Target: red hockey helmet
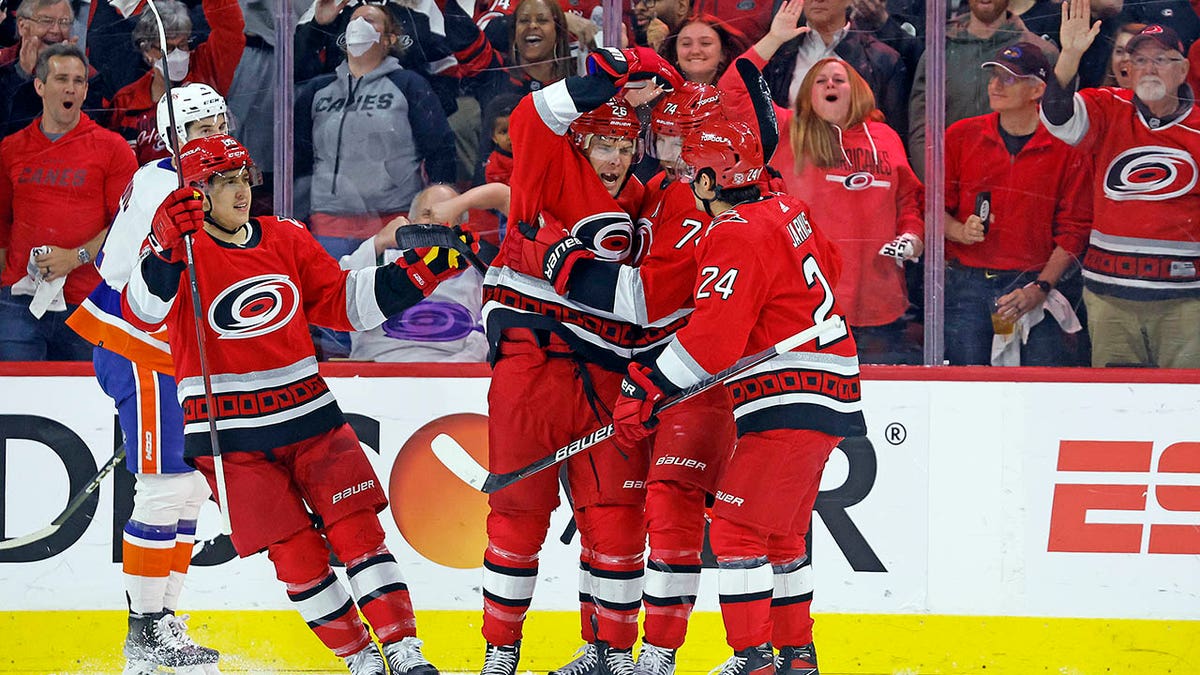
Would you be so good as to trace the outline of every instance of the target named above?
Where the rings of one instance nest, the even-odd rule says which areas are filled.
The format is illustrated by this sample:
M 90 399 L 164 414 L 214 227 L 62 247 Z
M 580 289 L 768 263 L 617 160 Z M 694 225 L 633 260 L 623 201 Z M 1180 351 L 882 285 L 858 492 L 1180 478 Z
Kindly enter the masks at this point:
M 635 108 L 621 97 L 616 96 L 597 108 L 581 116 L 572 123 L 569 130 L 576 145 L 582 150 L 586 151 L 593 136 L 599 136 L 637 141 L 641 127 Z
M 654 134 L 683 137 L 695 130 L 711 115 L 721 110 L 721 95 L 719 90 L 714 86 L 687 81 L 681 87 L 663 96 L 654 107 L 651 114 L 651 130 Z
M 704 129 L 695 131 L 685 138 L 677 166 L 677 174 L 683 182 L 691 183 L 699 173 L 707 169 L 713 170 L 717 187 L 724 188 L 738 188 L 766 182 L 767 176 L 761 142 L 752 129 L 745 123 L 721 119 L 709 122 Z
M 247 171 L 252 187 L 262 183 L 261 173 L 254 164 L 248 151 L 235 138 L 222 134 L 191 140 L 180 150 L 180 168 L 186 185 L 206 187 L 210 178 L 214 175 L 235 171 Z
M 688 81 L 679 88 L 663 96 L 652 110 L 647 145 L 648 154 L 666 163 L 672 163 L 677 160 L 683 138 L 698 128 L 715 113 L 720 112 L 720 91 L 715 87 Z

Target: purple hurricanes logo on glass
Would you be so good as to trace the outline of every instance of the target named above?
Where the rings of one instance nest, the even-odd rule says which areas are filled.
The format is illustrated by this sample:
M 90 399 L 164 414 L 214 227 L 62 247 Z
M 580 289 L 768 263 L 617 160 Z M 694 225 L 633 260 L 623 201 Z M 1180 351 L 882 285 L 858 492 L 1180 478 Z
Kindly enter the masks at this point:
M 384 322 L 381 327 L 385 335 L 394 339 L 422 342 L 449 342 L 464 339 L 473 331 L 481 330 L 471 313 L 461 305 L 454 303 L 425 300 Z

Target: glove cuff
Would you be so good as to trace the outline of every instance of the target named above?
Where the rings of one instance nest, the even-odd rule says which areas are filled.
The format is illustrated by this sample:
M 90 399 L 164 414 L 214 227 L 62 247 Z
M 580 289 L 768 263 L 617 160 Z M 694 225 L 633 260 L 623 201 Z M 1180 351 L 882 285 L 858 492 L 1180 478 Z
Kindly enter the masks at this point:
M 435 290 L 439 283 L 439 279 L 429 268 L 423 260 L 410 249 L 400 258 L 396 262 L 405 272 L 411 284 L 423 294 L 426 298 Z

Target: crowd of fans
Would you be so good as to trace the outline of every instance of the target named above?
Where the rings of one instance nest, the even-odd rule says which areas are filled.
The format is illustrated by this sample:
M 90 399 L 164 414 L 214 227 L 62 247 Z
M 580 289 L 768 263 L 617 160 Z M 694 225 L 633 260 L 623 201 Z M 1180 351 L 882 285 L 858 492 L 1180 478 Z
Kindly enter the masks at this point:
M 1199 367 L 1200 229 L 1190 203 L 1199 171 L 1186 147 L 1162 163 L 1131 157 L 1120 186 L 1097 160 L 1095 134 L 1051 133 L 1040 107 L 1047 90 L 1064 91 L 1055 71 L 1075 77 L 1066 91 L 1105 86 L 1137 109 L 1145 125 L 1194 127 L 1190 83 L 1200 79 L 1200 2 L 1181 0 L 1077 0 L 1071 26 L 1054 0 L 950 0 L 946 30 L 945 167 L 925 167 L 925 2 L 918 0 L 637 0 L 625 6 L 623 43 L 654 47 L 688 80 L 719 89 L 728 114 L 753 115 L 735 60 L 745 57 L 762 71 L 777 107 L 782 139 L 773 161 L 788 191 L 810 203 L 815 222 L 839 242 L 847 269 L 837 290 L 867 363 L 921 363 L 924 177 L 933 170 L 945 171 L 945 358 L 952 364 Z M 267 177 L 254 196 L 253 213 L 271 213 L 275 86 L 273 7 L 269 0 L 157 0 L 168 40 L 164 60 L 152 14 L 137 0 L 23 0 L 0 5 L 0 354 L 0 360 L 87 360 L 91 349 L 63 323 L 99 279 L 92 264 L 136 166 L 170 155 L 157 118 L 157 103 L 169 84 L 204 83 L 228 99 L 230 132 L 243 141 Z M 495 0 L 490 4 L 403 1 L 317 0 L 295 10 L 294 215 L 343 266 L 367 265 L 394 254 L 381 245 L 401 217 L 459 222 L 479 240 L 497 245 L 508 227 L 494 193 L 470 192 L 478 186 L 506 183 L 513 162 L 507 117 L 522 95 L 578 72 L 584 55 L 604 38 L 599 0 Z M 477 272 L 458 293 L 431 299 L 366 336 L 313 331 L 320 357 L 371 360 L 482 360 Z M 1138 239 L 1136 228 L 1114 235 L 1093 230 L 1095 190 L 1114 200 L 1140 199 L 1179 214 L 1170 231 Z M 1179 87 L 1178 110 L 1148 110 L 1139 77 Z M 1087 314 L 1104 299 L 1112 325 L 1098 337 Z M 651 137 L 635 175 L 648 178 L 660 168 Z M 1138 343 L 1131 349 L 1092 348 L 1096 339 Z M 653 100 L 638 106 L 647 133 Z M 1093 273 L 1086 259 L 1115 268 Z M 1129 45 L 1159 50 L 1148 57 Z

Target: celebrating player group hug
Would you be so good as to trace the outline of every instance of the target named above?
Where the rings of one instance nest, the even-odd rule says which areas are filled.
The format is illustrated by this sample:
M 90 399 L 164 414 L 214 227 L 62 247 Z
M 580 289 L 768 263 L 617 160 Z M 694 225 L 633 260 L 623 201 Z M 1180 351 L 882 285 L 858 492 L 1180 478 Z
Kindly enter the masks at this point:
M 767 163 L 779 137 L 765 88 L 748 62 L 738 64 L 759 115 L 728 120 L 717 88 L 687 82 L 650 48 L 593 51 L 584 76 L 566 78 L 524 96 L 509 118 L 513 158 L 507 234 L 484 280 L 483 309 L 491 363 L 488 473 L 516 472 L 611 423 L 612 433 L 563 461 L 580 542 L 580 626 L 584 647 L 556 675 L 672 675 L 698 589 L 706 518 L 718 568 L 721 610 L 731 655 L 721 675 L 817 674 L 810 610 L 813 586 L 805 539 L 825 460 L 843 437 L 864 434 L 856 346 L 833 292 L 840 273 L 839 255 L 803 202 L 775 191 Z M 315 635 L 357 675 L 436 675 L 421 649 L 409 591 L 377 517 L 386 495 L 318 369 L 308 324 L 344 331 L 366 331 L 420 301 L 468 262 L 448 246 L 408 249 L 392 264 L 344 271 L 299 222 L 281 217 L 250 217 L 251 190 L 260 176 L 246 149 L 227 134 L 225 100 L 203 84 L 170 91 L 159 104 L 160 133 L 182 145 L 175 157 L 148 163 L 134 177 L 98 262 L 104 280 L 72 323 L 97 344 L 96 375 L 117 403 L 131 470 L 137 474 L 133 514 L 125 528 L 123 563 L 130 608 L 126 674 L 217 672 L 218 652 L 193 643 L 176 611 L 201 505 L 214 492 L 239 556 L 266 552 L 285 591 Z M 482 588 L 484 675 L 516 675 L 524 625 L 539 573 L 539 556 L 560 492 L 558 472 L 540 470 L 491 492 Z M 666 409 L 660 404 L 751 356 L 771 355 Z M 631 174 L 644 143 L 663 169 L 646 185 Z M 646 130 L 632 102 L 658 95 Z M 812 339 L 776 355 L 773 346 L 807 330 Z M 330 568 L 330 550 L 345 564 L 348 589 Z

